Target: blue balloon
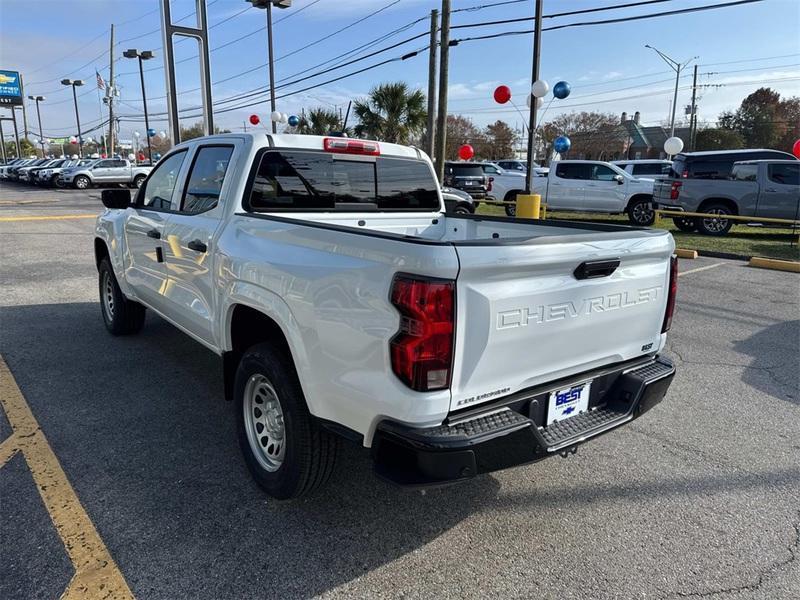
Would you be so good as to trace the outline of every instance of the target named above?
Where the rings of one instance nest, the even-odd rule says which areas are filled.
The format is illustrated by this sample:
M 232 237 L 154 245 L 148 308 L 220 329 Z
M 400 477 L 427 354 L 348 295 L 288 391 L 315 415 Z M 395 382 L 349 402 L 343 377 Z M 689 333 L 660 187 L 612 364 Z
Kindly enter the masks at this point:
M 570 94 L 571 90 L 571 86 L 565 81 L 560 81 L 554 86 L 553 91 L 554 96 L 559 99 L 563 99 L 567 98 Z
M 147 129 L 147 133 L 148 137 L 154 137 L 156 134 L 156 130 L 152 128 Z
M 157 153 L 154 154 L 154 157 L 156 161 L 161 159 L 161 154 L 157 152 Z
M 563 153 L 568 152 L 571 146 L 571 140 L 566 136 L 559 136 L 554 140 L 553 145 L 555 151 L 559 153 Z
M 290 115 L 288 119 L 288 124 L 293 127 L 296 127 L 299 123 L 300 121 L 298 117 L 294 115 Z

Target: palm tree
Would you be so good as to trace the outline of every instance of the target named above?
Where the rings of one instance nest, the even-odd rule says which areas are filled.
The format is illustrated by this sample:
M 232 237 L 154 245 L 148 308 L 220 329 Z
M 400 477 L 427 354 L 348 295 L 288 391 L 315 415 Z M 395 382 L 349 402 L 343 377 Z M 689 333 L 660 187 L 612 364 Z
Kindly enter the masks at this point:
M 307 118 L 305 115 L 301 117 L 300 122 L 297 127 L 297 132 L 302 134 L 321 135 L 327 135 L 331 132 L 340 130 L 341 124 L 339 116 L 334 110 L 318 107 L 309 110 Z
M 379 84 L 370 91 L 369 97 L 358 100 L 354 103 L 354 111 L 360 122 L 355 128 L 356 135 L 394 143 L 407 144 L 424 130 L 427 118 L 425 95 L 419 90 L 410 90 L 405 82 Z

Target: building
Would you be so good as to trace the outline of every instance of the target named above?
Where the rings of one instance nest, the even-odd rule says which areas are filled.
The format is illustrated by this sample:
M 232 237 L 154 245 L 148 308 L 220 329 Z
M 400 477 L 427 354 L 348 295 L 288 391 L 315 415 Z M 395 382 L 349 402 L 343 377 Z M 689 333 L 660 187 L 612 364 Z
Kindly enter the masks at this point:
M 662 159 L 668 157 L 664 151 L 664 143 L 670 136 L 669 130 L 661 126 L 642 126 L 640 122 L 641 117 L 640 112 L 636 111 L 632 119 L 627 119 L 627 113 L 622 112 L 620 125 L 625 129 L 628 138 L 625 154 L 622 158 L 633 159 Z M 675 127 L 675 136 L 681 138 L 686 143 L 690 138 L 690 127 Z

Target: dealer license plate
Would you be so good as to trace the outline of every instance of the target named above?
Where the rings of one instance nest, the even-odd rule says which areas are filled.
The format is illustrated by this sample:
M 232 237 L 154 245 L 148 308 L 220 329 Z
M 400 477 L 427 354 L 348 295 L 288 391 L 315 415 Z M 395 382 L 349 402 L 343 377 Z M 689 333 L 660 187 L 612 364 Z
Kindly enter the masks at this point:
M 548 411 L 547 426 L 556 421 L 563 421 L 588 410 L 591 382 L 585 382 L 574 386 L 555 391 L 550 393 Z

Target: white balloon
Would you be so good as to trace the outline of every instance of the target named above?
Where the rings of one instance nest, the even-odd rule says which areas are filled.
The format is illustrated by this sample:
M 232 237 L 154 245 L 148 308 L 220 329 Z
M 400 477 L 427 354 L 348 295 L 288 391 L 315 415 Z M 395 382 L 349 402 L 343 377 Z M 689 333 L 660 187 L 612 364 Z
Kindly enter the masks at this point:
M 92 137 L 86 137 L 84 140 L 85 143 L 92 143 L 93 141 Z
M 675 155 L 681 152 L 684 146 L 682 139 L 678 137 L 671 137 L 666 139 L 664 143 L 664 151 L 669 155 Z
M 288 123 L 289 116 L 288 113 L 282 113 L 281 118 L 281 122 L 284 123 Z
M 129 153 L 128 156 L 128 160 L 130 161 L 134 161 L 135 159 L 135 155 L 133 153 Z
M 133 135 L 138 138 L 141 134 L 139 133 L 141 132 L 135 131 L 134 130 Z
M 282 114 L 278 111 L 277 110 L 272 112 L 270 117 L 272 121 L 277 123 L 281 121 L 281 118 Z
M 158 134 L 159 139 L 163 140 L 166 139 L 167 135 L 165 131 L 161 130 Z
M 535 98 L 536 101 L 536 105 L 535 105 L 537 110 L 542 108 L 541 107 L 543 106 L 544 102 L 543 98 Z M 529 109 L 531 106 L 531 102 L 532 98 L 534 98 L 531 94 L 529 94 L 526 99 L 526 103 Z
M 532 86 L 531 90 L 533 95 L 538 98 L 542 98 L 548 93 L 549 89 L 549 85 L 546 81 L 542 80 L 537 80 Z

